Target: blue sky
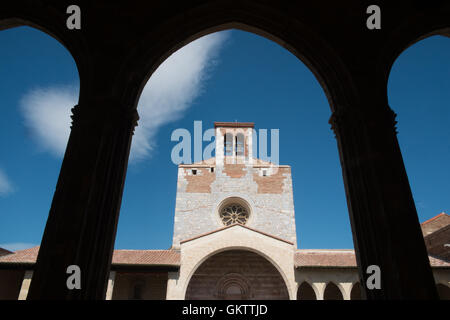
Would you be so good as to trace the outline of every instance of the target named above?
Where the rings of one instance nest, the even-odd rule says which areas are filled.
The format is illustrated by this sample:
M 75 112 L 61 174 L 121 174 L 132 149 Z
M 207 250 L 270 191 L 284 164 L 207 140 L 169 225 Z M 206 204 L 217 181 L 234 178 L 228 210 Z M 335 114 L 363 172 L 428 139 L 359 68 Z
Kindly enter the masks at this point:
M 280 163 L 292 166 L 297 235 L 300 248 L 353 248 L 352 238 L 336 141 L 328 123 L 331 112 L 322 88 L 307 67 L 288 51 L 271 41 L 253 34 L 235 30 L 229 30 L 202 38 L 179 50 L 159 67 L 145 88 L 138 107 L 141 119 L 134 138 L 124 192 L 115 247 L 119 249 L 165 249 L 171 246 L 176 189 L 177 167 L 171 160 L 171 150 L 177 144 L 169 139 L 176 128 L 185 128 L 193 132 L 194 121 L 202 121 L 204 130 L 212 127 L 214 121 L 255 121 L 256 129 L 280 129 Z M 79 79 L 74 61 L 66 49 L 53 38 L 32 28 L 20 27 L 0 32 L 0 106 L 2 113 L 0 122 L 0 247 L 20 249 L 39 244 L 42 236 L 63 156 L 70 125 L 70 109 L 77 101 Z M 444 211 L 450 212 L 450 125 L 450 40 L 438 35 L 417 43 L 405 51 L 394 64 L 389 80 L 389 104 L 398 115 L 398 136 L 420 220 L 424 221 Z

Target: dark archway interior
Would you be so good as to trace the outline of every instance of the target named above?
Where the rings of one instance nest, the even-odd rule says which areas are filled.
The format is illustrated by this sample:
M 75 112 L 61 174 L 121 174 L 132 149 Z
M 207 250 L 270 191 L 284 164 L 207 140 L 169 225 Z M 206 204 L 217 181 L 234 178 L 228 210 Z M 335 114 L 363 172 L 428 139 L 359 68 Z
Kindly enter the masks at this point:
M 328 283 L 324 292 L 324 300 L 343 300 L 343 296 L 340 290 L 334 283 L 330 282 L 331 283 Z
M 241 250 L 230 250 L 216 254 L 209 258 L 200 265 L 191 278 L 186 293 L 186 300 L 286 300 L 290 298 L 284 281 L 278 270 L 267 260 L 261 256 L 252 252 Z
M 309 283 L 305 282 L 303 282 L 299 287 L 297 293 L 297 300 L 317 300 L 316 294 L 315 293 L 312 287 Z
M 439 297 L 442 300 L 450 300 L 450 288 L 447 286 L 442 284 L 438 284 L 436 285 Z
M 359 282 L 358 282 L 354 284 L 352 288 L 351 293 L 350 299 L 353 300 L 361 300 L 361 286 Z

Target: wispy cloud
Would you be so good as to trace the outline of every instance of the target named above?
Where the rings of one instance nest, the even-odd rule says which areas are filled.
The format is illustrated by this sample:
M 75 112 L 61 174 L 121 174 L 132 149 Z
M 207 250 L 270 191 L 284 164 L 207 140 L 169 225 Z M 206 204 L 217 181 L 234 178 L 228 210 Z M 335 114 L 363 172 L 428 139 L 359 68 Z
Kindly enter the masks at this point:
M 152 149 L 156 146 L 155 137 L 159 128 L 168 123 L 181 118 L 194 101 L 201 93 L 212 70 L 217 63 L 217 57 L 221 47 L 228 35 L 227 31 L 208 35 L 194 41 L 175 52 L 159 66 L 146 85 L 139 100 L 138 107 L 140 118 L 138 126 L 135 131 L 131 148 L 130 160 L 136 162 L 150 157 Z M 70 110 L 77 103 L 78 95 L 77 89 L 73 87 L 50 87 L 33 89 L 21 99 L 21 109 L 24 116 L 26 126 L 30 128 L 41 148 L 57 156 L 63 157 L 70 131 Z
M 12 184 L 4 171 L 0 168 L 0 196 L 5 196 L 13 192 L 14 190 Z
M 71 108 L 78 102 L 78 92 L 77 88 L 69 86 L 58 86 L 60 87 L 38 88 L 33 89 L 23 96 L 20 102 L 21 109 L 24 117 L 26 126 L 32 131 L 33 137 L 44 151 L 47 151 L 57 156 L 62 157 L 64 153 L 70 132 L 71 118 Z
M 8 243 L 0 244 L 0 248 L 3 248 L 10 251 L 15 251 L 22 250 L 34 247 L 38 245 L 39 244 L 29 243 L 23 243 L 19 242 L 17 243 Z
M 181 118 L 192 103 L 202 92 L 204 85 L 217 61 L 217 55 L 228 35 L 228 31 L 208 35 L 193 41 L 170 56 L 154 73 L 146 85 L 139 100 L 138 109 L 140 121 L 135 133 L 131 150 L 131 160 L 139 160 L 148 156 L 155 145 L 155 136 L 159 128 L 163 125 Z

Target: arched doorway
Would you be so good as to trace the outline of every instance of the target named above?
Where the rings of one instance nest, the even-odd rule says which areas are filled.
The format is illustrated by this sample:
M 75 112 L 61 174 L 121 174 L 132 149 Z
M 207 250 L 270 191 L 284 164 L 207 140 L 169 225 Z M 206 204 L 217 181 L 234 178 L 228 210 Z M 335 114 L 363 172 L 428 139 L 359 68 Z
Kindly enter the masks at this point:
M 274 265 L 266 259 L 259 255 L 253 252 L 242 250 L 229 250 L 214 255 L 202 263 L 194 273 L 191 278 L 188 285 L 185 298 L 187 300 L 288 300 L 289 296 L 287 288 L 281 275 Z
M 297 300 L 317 300 L 316 294 L 315 294 L 314 290 L 310 284 L 306 282 L 303 282 L 299 287 L 297 293 Z
M 343 300 L 343 296 L 338 286 L 331 282 L 327 284 L 327 285 L 324 292 L 324 300 Z

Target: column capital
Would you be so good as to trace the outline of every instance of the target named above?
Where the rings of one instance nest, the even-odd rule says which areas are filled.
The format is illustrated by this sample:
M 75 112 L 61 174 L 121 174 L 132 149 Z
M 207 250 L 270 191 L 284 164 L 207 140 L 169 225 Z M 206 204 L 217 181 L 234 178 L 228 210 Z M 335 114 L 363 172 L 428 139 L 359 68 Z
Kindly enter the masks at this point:
M 370 128 L 375 127 L 380 129 L 384 128 L 389 130 L 392 129 L 394 134 L 397 134 L 396 120 L 397 114 L 388 106 L 383 108 L 373 109 L 367 109 L 363 110 L 354 108 L 345 107 L 339 108 L 333 112 L 329 120 L 329 124 L 336 135 L 342 130 L 348 128 L 359 128 L 366 127 Z
M 139 115 L 136 109 L 119 108 L 109 104 L 94 107 L 90 107 L 78 104 L 71 109 L 72 114 L 71 117 L 72 121 L 71 126 L 72 129 L 79 127 L 92 126 L 105 126 L 116 127 L 122 125 L 132 125 L 133 134 L 136 126 L 138 125 Z

